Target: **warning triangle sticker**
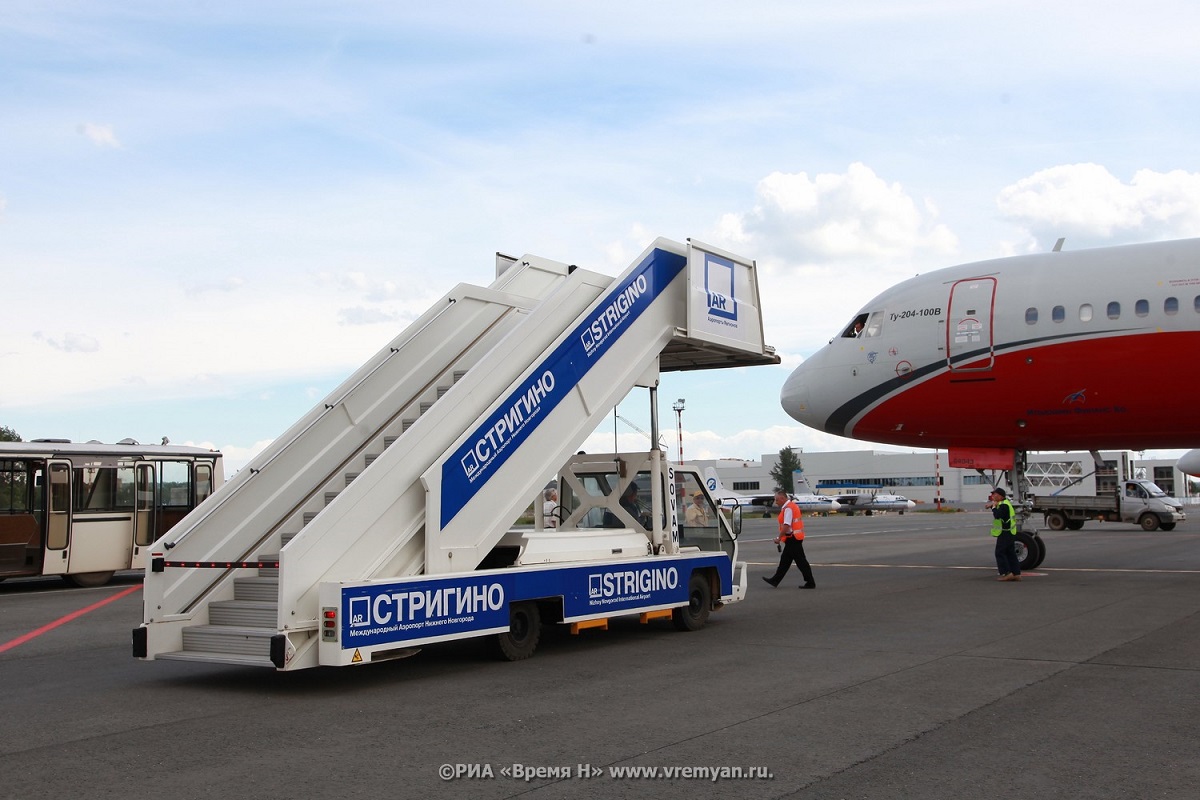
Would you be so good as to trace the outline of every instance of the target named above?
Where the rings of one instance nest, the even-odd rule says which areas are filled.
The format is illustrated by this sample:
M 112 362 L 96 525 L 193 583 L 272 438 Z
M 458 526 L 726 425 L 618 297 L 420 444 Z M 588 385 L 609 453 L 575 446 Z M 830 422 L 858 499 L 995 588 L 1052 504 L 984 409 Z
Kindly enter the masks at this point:
M 351 663 L 361 663 L 363 660 L 359 650 L 358 651 L 357 647 L 352 658 Z

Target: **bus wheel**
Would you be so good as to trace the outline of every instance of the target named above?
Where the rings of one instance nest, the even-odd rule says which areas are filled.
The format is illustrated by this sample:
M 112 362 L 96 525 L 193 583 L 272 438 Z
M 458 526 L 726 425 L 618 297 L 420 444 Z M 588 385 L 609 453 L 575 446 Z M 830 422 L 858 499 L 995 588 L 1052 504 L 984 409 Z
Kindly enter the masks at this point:
M 68 583 L 78 587 L 97 587 L 107 584 L 112 578 L 115 572 L 109 571 L 107 572 L 100 572 L 80 573 L 63 576 L 64 580 Z
M 540 639 L 541 627 L 540 614 L 536 602 L 518 602 L 510 606 L 510 631 L 496 635 L 493 640 L 495 652 L 502 659 L 512 661 L 527 659 L 534 654 Z
M 703 627 L 706 623 L 711 611 L 711 588 L 708 578 L 702 573 L 693 573 L 689 581 L 688 590 L 688 606 L 673 609 L 672 620 L 677 630 L 684 631 L 694 631 Z
M 1040 550 L 1034 536 L 1024 531 L 1018 531 L 1015 535 L 1016 540 L 1015 547 L 1017 557 L 1022 570 L 1033 570 L 1039 561 Z

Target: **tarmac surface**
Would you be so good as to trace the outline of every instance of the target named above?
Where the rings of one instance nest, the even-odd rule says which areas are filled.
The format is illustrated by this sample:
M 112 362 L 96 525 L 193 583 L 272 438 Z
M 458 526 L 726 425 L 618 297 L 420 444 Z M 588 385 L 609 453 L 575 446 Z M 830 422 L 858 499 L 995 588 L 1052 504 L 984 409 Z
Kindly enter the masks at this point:
M 740 548 L 751 569 L 747 600 L 719 610 L 701 631 L 680 634 L 667 622 L 615 621 L 608 631 L 545 630 L 536 656 L 516 664 L 490 660 L 477 640 L 430 647 L 413 658 L 373 665 L 282 674 L 267 670 L 132 659 L 129 633 L 142 619 L 139 577 L 130 573 L 98 589 L 68 589 L 55 579 L 0 583 L 0 660 L 5 711 L 0 717 L 0 798 L 413 798 L 1052 798 L 1196 798 L 1200 783 L 1200 513 L 1171 532 L 1146 533 L 1131 525 L 1089 523 L 1082 531 L 1045 533 L 1049 553 L 1042 567 L 1018 583 L 996 582 L 989 517 L 979 512 L 808 519 L 806 546 L 819 588 L 803 592 L 795 569 L 777 590 L 759 580 L 774 569 L 773 520 L 748 520 Z

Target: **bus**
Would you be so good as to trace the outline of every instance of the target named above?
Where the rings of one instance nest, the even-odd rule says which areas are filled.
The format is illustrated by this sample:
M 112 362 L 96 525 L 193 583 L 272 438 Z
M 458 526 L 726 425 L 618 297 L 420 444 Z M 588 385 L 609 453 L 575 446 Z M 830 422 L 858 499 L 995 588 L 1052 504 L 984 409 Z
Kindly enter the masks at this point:
M 224 479 L 221 453 L 198 447 L 169 445 L 143 445 L 129 438 L 116 444 L 74 443 L 67 440 L 38 439 L 28 442 L 0 442 L 0 579 L 22 576 L 60 576 L 76 586 L 99 586 L 108 582 L 117 570 L 144 569 L 150 546 L 218 488 Z

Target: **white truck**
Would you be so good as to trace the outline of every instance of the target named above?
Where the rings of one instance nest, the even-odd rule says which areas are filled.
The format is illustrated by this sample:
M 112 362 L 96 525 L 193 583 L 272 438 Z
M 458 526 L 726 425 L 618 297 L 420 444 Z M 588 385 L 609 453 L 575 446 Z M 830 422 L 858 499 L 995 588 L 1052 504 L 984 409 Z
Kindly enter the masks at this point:
M 1073 496 L 1067 495 L 1033 496 L 1033 511 L 1044 514 L 1047 527 L 1055 531 L 1080 529 L 1087 520 L 1116 521 L 1138 524 L 1145 531 L 1163 530 L 1172 531 L 1178 523 L 1187 519 L 1179 500 L 1169 496 L 1153 482 L 1143 479 L 1123 480 L 1119 489 L 1110 493 L 1094 496 Z
M 1092 474 L 1075 479 L 1072 485 L 1094 475 L 1103 480 L 1100 485 L 1113 487 L 1088 496 L 1064 494 L 1065 489 L 1051 495 L 1033 496 L 1031 500 L 1031 511 L 1043 514 L 1048 528 L 1055 531 L 1080 529 L 1087 520 L 1112 521 L 1132 523 L 1149 532 L 1160 529 L 1171 532 L 1178 523 L 1186 520 L 1181 501 L 1169 496 L 1152 481 L 1136 477 L 1128 453 L 1121 453 L 1116 462 L 1105 462 L 1098 452 L 1092 452 L 1096 468 Z
M 777 364 L 780 358 L 764 342 L 755 262 L 700 243 L 658 239 L 617 278 L 536 256 L 498 257 L 496 280 L 488 287 L 460 284 L 396 337 L 153 546 L 144 586 L 144 620 L 133 632 L 134 657 L 262 666 L 282 671 L 368 663 L 408 655 L 424 643 L 488 635 L 507 659 L 531 655 L 543 622 L 596 627 L 612 616 L 670 617 L 684 630 L 702 626 L 711 610 L 741 598 L 747 580 L 735 546 L 738 520 L 722 518 L 696 472 L 669 464 L 661 451 L 601 456 L 578 454 L 580 446 L 633 387 L 647 387 L 651 396 L 652 441 L 658 443 L 656 396 L 661 372 Z M 555 474 L 560 487 L 559 526 L 516 530 L 514 523 Z M 680 499 L 699 493 L 707 510 L 680 512 Z

